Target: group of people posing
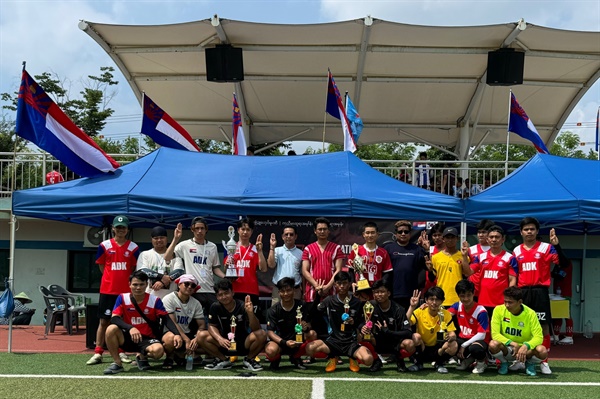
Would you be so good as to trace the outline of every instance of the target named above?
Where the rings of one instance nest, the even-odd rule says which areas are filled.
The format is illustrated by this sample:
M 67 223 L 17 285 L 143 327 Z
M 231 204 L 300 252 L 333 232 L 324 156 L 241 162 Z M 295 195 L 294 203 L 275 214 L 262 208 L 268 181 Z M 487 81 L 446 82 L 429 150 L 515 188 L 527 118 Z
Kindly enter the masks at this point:
M 317 218 L 313 225 L 317 240 L 301 249 L 296 247 L 297 231 L 293 225 L 283 226 L 281 247 L 274 233 L 268 240 L 269 250 L 266 257 L 261 233 L 251 244 L 254 225 L 248 218 L 238 220 L 236 249 L 224 259 L 225 268 L 235 269 L 234 277 L 227 277 L 220 263 L 216 244 L 206 240 L 208 224 L 202 217 L 195 217 L 191 223 L 192 238 L 182 241 L 183 226 L 178 224 L 168 247 L 167 232 L 161 225 L 151 230 L 153 248 L 140 253 L 136 244 L 127 239 L 129 222 L 126 216 L 116 216 L 113 222 L 114 237 L 99 244 L 97 262 L 102 272 L 99 306 L 99 323 L 95 352 L 88 364 L 102 364 L 105 343 L 114 361 L 103 373 L 116 374 L 123 371 L 123 363 L 131 362 L 126 353 L 136 353 L 136 365 L 141 371 L 149 368 L 148 358 L 159 359 L 165 356 L 162 367 L 168 369 L 181 365 L 203 364 L 206 371 L 230 369 L 238 356 L 243 356 L 243 367 L 250 372 L 263 370 L 257 354 L 265 352 L 270 369 L 279 369 L 282 355 L 287 356 L 293 368 L 304 369 L 316 358 L 327 358 L 325 371 L 332 372 L 347 358 L 350 371 L 359 372 L 361 363 L 375 373 L 384 367 L 384 355 L 394 362 L 399 372 L 422 370 L 430 361 L 439 373 L 447 373 L 446 363 L 453 357 L 458 363 L 457 369 L 481 373 L 492 363 L 501 375 L 511 370 L 525 369 L 528 375 L 536 375 L 536 364 L 541 363 L 541 373 L 551 374 L 548 357 L 551 321 L 549 293 L 552 267 L 566 267 L 570 264 L 561 249 L 554 229 L 550 230 L 550 243 L 538 241 L 539 223 L 535 218 L 525 217 L 519 225 L 523 241 L 512 254 L 502 249 L 506 233 L 489 219 L 477 224 L 478 244 L 471 246 L 465 241 L 459 246 L 457 229 L 438 223 L 412 243 L 412 222 L 403 219 L 395 223 L 395 240 L 381 247 L 377 245 L 379 234 L 377 223 L 367 222 L 361 227 L 364 244 L 358 245 L 346 256 L 339 245 L 328 240 L 331 226 L 327 218 Z M 257 318 L 259 295 L 258 272 L 274 269 L 273 305 L 267 311 L 266 332 Z M 405 358 L 410 358 L 412 365 L 406 367 Z

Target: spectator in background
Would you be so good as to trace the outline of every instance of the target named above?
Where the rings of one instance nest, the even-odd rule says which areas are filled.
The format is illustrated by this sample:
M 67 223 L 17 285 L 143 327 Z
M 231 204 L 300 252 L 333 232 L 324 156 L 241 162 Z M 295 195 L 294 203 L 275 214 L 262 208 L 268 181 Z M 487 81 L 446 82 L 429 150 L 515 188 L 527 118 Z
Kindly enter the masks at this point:
M 426 189 L 429 189 L 430 185 L 430 173 L 431 173 L 429 165 L 427 163 L 427 152 L 419 152 L 419 161 L 415 162 L 416 168 L 415 177 L 414 181 L 416 186 Z
M 58 163 L 53 165 L 53 169 L 52 171 L 47 173 L 46 176 L 46 182 L 48 185 L 53 184 L 59 183 L 64 181 L 64 179 L 62 175 L 59 171 L 59 167 Z
M 464 189 L 463 182 L 463 178 L 461 177 L 457 177 L 456 180 L 456 185 L 452 186 L 452 195 L 455 197 L 459 198 L 463 198 L 463 193 Z
M 289 156 L 295 156 L 298 154 L 293 150 L 289 150 L 287 154 Z
M 12 322 L 13 325 L 30 325 L 32 317 L 36 310 L 32 309 L 24 305 L 32 302 L 32 300 L 23 292 L 13 297 L 14 301 L 13 319 Z M 0 318 L 0 325 L 9 325 L 9 318 Z
M 253 146 L 248 146 L 247 149 L 247 151 L 246 155 L 249 156 L 254 156 L 255 154 L 254 155 L 256 148 Z

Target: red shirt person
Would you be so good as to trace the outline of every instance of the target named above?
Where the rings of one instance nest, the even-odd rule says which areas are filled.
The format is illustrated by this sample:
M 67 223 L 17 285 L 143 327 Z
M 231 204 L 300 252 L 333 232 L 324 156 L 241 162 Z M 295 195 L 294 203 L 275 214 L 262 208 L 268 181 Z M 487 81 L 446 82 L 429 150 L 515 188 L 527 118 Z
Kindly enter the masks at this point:
M 49 185 L 59 183 L 64 181 L 62 174 L 58 171 L 59 169 L 58 165 L 53 165 L 53 170 L 47 173 L 46 176 L 46 183 Z
M 388 252 L 383 248 L 377 246 L 377 241 L 379 234 L 377 224 L 373 222 L 367 222 L 362 227 L 362 235 L 365 240 L 365 245 L 357 246 L 356 251 L 351 251 L 348 257 L 348 264 L 349 272 L 354 275 L 357 282 L 361 277 L 354 266 L 354 260 L 358 257 L 362 258 L 362 262 L 364 270 L 362 274 L 364 278 L 368 280 L 370 286 L 376 281 L 384 278 L 386 282 L 390 277 L 389 273 L 393 270 Z

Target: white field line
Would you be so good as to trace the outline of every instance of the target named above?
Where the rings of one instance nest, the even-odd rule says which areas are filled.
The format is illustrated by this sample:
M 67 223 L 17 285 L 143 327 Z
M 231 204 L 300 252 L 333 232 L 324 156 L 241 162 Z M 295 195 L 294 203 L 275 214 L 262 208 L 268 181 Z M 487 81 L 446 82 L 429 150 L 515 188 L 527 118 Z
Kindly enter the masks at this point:
M 570 382 L 564 381 L 560 382 L 544 381 L 493 381 L 480 379 L 459 381 L 455 380 L 432 380 L 424 378 L 422 379 L 404 379 L 367 377 L 363 378 L 355 377 L 346 378 L 340 377 L 325 377 L 321 378 L 313 377 L 295 377 L 261 376 L 246 377 L 236 376 L 142 376 L 112 375 L 108 376 L 102 375 L 62 375 L 0 374 L 0 378 L 45 378 L 68 379 L 102 379 L 163 380 L 241 380 L 249 379 L 270 380 L 311 381 L 317 380 L 328 381 L 347 381 L 370 382 L 383 382 L 412 383 L 427 382 L 433 384 L 437 383 L 442 384 L 465 384 L 488 385 L 507 385 L 554 386 L 600 386 L 600 382 Z
M 314 380 L 313 378 L 311 399 L 325 399 L 325 380 L 322 378 L 315 378 Z

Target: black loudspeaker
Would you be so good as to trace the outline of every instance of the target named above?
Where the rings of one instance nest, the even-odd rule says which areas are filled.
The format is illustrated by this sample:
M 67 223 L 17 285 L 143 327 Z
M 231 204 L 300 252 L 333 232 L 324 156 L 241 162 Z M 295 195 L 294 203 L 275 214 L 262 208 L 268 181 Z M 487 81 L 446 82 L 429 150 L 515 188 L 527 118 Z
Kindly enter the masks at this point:
M 486 83 L 491 86 L 506 86 L 522 84 L 523 82 L 524 64 L 525 52 L 516 51 L 511 48 L 504 48 L 494 51 L 488 52 L 487 76 Z
M 230 45 L 218 45 L 213 48 L 206 48 L 205 53 L 207 80 L 215 82 L 236 82 L 244 80 L 244 75 L 242 49 L 233 47 Z

